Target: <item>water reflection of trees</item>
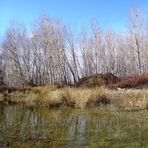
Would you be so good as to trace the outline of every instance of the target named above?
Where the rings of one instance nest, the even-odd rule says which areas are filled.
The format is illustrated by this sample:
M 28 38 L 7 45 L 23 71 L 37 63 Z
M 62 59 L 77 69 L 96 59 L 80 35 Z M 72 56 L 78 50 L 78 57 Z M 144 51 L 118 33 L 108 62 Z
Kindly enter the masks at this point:
M 147 140 L 148 134 L 148 125 L 146 121 L 142 121 L 137 119 L 130 119 L 125 116 L 114 116 L 108 113 L 103 115 L 99 112 L 95 113 L 90 113 L 90 111 L 82 111 L 84 112 L 73 110 L 50 110 L 43 108 L 26 108 L 22 106 L 11 106 L 7 107 L 0 108 L 0 117 L 2 117 L 2 121 L 0 123 L 0 141 L 6 141 L 12 142 L 16 141 L 22 144 L 29 142 L 33 143 L 39 142 L 43 144 L 49 145 L 53 144 L 65 145 L 69 147 L 76 146 L 76 147 L 91 146 L 119 146 L 127 144 L 135 144 L 140 146 L 144 146 L 148 144 Z

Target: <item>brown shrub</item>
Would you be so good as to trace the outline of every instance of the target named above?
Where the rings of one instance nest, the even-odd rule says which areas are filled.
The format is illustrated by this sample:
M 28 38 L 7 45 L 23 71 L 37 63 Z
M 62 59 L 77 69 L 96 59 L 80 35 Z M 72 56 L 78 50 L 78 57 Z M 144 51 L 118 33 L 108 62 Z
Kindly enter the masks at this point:
M 121 80 L 117 85 L 117 87 L 124 88 L 144 88 L 148 87 L 148 76 L 146 75 L 138 76 L 140 75 L 135 75 L 135 76 L 123 78 Z
M 110 73 L 105 73 L 107 74 L 97 74 L 92 76 L 86 77 L 81 78 L 77 84 L 75 85 L 78 87 L 87 87 L 91 88 L 96 87 L 100 87 L 104 85 L 107 86 L 113 86 L 111 85 L 116 84 L 119 80 L 120 79 L 116 76 Z

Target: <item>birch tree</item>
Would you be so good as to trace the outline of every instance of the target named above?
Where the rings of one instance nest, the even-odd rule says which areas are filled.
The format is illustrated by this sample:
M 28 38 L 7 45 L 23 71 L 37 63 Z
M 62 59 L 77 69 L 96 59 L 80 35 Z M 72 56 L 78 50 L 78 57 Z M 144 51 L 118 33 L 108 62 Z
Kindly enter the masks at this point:
M 140 74 L 142 74 L 143 70 L 143 64 L 141 58 L 143 50 L 142 44 L 144 39 L 144 20 L 143 15 L 140 9 L 131 9 L 130 18 L 129 34 L 130 38 L 130 48 L 133 48 L 130 50 L 133 50 L 133 55 L 136 54 L 137 56 L 135 60 L 137 61 L 137 64 L 135 64 L 135 66 L 137 65 L 138 72 Z

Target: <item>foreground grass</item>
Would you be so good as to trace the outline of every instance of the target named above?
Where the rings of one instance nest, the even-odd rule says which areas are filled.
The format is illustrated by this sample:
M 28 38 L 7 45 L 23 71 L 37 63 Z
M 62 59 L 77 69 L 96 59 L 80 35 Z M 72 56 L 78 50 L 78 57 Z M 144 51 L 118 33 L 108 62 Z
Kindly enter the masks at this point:
M 4 101 L 3 100 L 3 96 L 4 95 L 0 94 L 0 102 Z
M 107 93 L 108 94 L 110 99 L 113 105 L 114 104 L 116 106 L 123 108 L 125 110 L 141 110 L 148 109 L 148 89 L 129 89 L 125 90 L 115 91 L 108 90 Z
M 28 106 L 33 106 L 38 105 L 50 107 L 50 108 L 55 107 L 60 108 L 58 107 L 63 107 L 82 108 L 80 109 L 88 108 L 92 108 L 100 106 L 106 107 L 106 106 L 111 109 L 119 110 L 141 110 L 148 109 L 148 90 L 146 89 L 134 90 L 109 90 L 103 87 L 95 88 L 72 88 L 68 87 L 62 88 L 58 88 L 54 86 L 47 86 L 43 87 L 35 87 L 28 91 L 24 94 L 20 92 L 14 92 L 7 96 L 11 102 L 16 103 L 22 103 L 27 105 Z
M 102 88 L 89 89 L 87 88 L 72 88 L 68 87 L 57 89 L 56 87 L 52 86 L 49 86 L 45 87 L 41 87 L 33 88 L 29 94 L 27 98 L 28 101 L 25 102 L 27 102 L 33 98 L 34 98 L 34 100 L 32 100 L 38 104 L 45 105 L 51 107 L 65 107 L 80 108 L 82 109 L 86 107 L 94 106 L 98 106 L 101 104 L 109 104 L 110 102 L 110 101 L 105 94 L 105 93 Z

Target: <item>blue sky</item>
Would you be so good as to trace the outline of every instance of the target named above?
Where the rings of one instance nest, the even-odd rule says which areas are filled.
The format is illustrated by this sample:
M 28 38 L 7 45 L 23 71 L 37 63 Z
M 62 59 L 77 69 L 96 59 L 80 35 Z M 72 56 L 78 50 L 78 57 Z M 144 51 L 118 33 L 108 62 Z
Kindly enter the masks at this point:
M 77 33 L 81 29 L 81 27 L 86 26 L 84 27 L 90 26 L 90 22 L 95 18 L 97 19 L 100 25 L 103 29 L 112 29 L 116 31 L 120 31 L 124 30 L 127 25 L 128 21 L 128 13 L 130 8 L 135 7 L 139 7 L 143 9 L 148 12 L 148 0 L 0 0 L 0 38 L 3 38 L 2 37 L 9 26 L 11 21 L 13 20 L 22 22 L 29 26 L 43 14 L 47 14 L 51 17 L 55 18 L 59 18 L 63 20 L 66 24 L 70 24 Z

